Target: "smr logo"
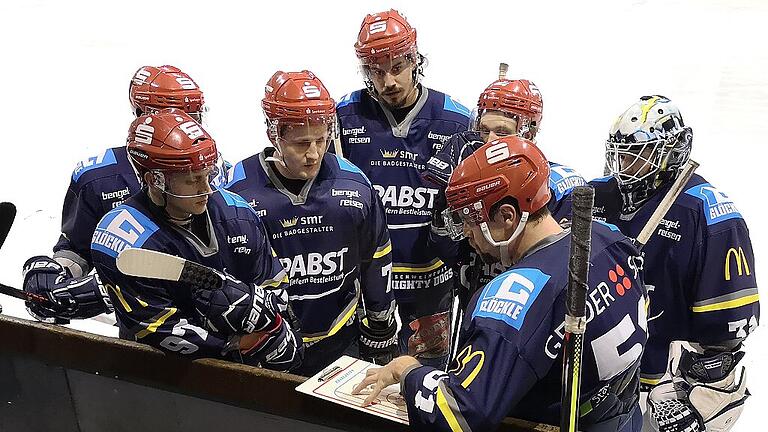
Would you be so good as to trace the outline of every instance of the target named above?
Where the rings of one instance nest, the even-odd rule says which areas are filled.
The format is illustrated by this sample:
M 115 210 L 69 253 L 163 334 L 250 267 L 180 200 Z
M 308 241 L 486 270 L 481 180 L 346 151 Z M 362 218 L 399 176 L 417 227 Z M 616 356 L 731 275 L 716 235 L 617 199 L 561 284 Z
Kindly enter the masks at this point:
M 733 257 L 736 265 L 736 270 L 739 276 L 746 274 L 747 276 L 751 275 L 747 258 L 741 246 L 737 248 L 729 248 L 726 254 L 724 266 L 724 277 L 726 281 L 731 281 L 731 268 L 730 264 L 732 260 L 731 257 Z

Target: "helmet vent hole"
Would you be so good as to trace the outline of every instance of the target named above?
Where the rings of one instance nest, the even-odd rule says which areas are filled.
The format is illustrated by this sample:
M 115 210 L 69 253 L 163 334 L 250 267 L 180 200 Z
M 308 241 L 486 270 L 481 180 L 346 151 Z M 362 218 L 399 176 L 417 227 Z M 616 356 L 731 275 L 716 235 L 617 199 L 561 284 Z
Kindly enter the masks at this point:
M 633 117 L 632 116 L 631 121 L 634 122 L 638 121 L 638 118 L 637 117 Z

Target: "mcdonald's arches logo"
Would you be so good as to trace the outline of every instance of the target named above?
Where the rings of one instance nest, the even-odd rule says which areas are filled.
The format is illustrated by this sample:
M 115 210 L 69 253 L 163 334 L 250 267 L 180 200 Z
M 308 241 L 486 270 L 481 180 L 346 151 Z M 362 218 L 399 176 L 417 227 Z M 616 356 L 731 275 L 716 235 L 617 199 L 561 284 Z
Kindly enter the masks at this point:
M 729 248 L 726 255 L 725 260 L 724 274 L 726 282 L 727 281 L 731 280 L 731 269 L 730 265 L 732 255 L 735 260 L 736 268 L 739 277 L 744 274 L 751 275 L 748 262 L 742 247 L 737 248 Z

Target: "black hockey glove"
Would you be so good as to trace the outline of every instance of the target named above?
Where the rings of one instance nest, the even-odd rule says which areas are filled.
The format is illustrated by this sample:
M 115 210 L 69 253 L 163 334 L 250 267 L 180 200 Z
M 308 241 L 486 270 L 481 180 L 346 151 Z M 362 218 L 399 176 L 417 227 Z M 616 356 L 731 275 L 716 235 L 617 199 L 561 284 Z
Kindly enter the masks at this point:
M 70 293 L 66 289 L 66 280 L 72 277 L 62 266 L 52 259 L 46 256 L 35 256 L 26 261 L 23 268 L 23 290 L 29 293 L 40 295 L 50 300 L 50 304 L 26 302 L 27 311 L 35 318 L 43 322 L 62 324 L 69 324 L 69 319 L 76 309 L 76 304 Z
M 399 354 L 398 342 L 396 333 L 397 325 L 394 319 L 390 318 L 390 323 L 365 319 L 360 323 L 360 332 L 359 345 L 360 357 L 364 360 L 380 365 L 384 365 L 388 363 Z
M 300 336 L 278 315 L 272 327 L 265 330 L 244 335 L 235 335 L 231 337 L 224 352 L 231 352 L 236 361 L 253 366 L 262 367 L 273 370 L 286 371 L 294 369 L 300 365 L 303 359 L 304 347 Z
M 218 272 L 221 279 L 220 286 L 193 286 L 192 291 L 195 308 L 203 326 L 210 330 L 224 335 L 236 333 L 251 333 L 265 330 L 273 327 L 279 316 L 279 299 L 271 292 L 256 286 L 242 282 L 225 273 Z

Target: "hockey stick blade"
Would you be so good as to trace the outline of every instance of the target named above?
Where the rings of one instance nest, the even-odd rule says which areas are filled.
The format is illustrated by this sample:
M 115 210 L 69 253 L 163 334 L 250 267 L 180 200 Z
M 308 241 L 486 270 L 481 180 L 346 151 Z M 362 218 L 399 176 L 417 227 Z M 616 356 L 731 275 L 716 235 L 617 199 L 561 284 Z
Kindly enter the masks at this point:
M 655 231 L 661 220 L 666 214 L 692 176 L 700 164 L 690 158 L 683 167 L 681 172 L 656 209 L 635 240 L 640 250 L 646 244 Z
M 5 241 L 13 223 L 17 212 L 15 205 L 9 202 L 2 202 L 0 205 L 0 248 Z
M 560 430 L 574 432 L 578 430 L 579 405 L 581 377 L 581 366 L 583 354 L 583 339 L 586 328 L 586 299 L 591 243 L 592 212 L 594 201 L 594 190 L 588 186 L 578 186 L 572 193 L 573 216 L 572 216 L 570 252 L 568 268 L 569 275 L 566 298 L 565 333 L 563 343 L 563 378 L 561 398 L 562 404 Z
M 151 250 L 136 248 L 130 248 L 122 251 L 118 256 L 116 262 L 118 270 L 122 273 L 129 276 L 182 282 L 197 286 L 203 286 L 211 288 L 221 287 L 222 279 L 218 272 L 206 266 L 189 261 L 180 257 Z

